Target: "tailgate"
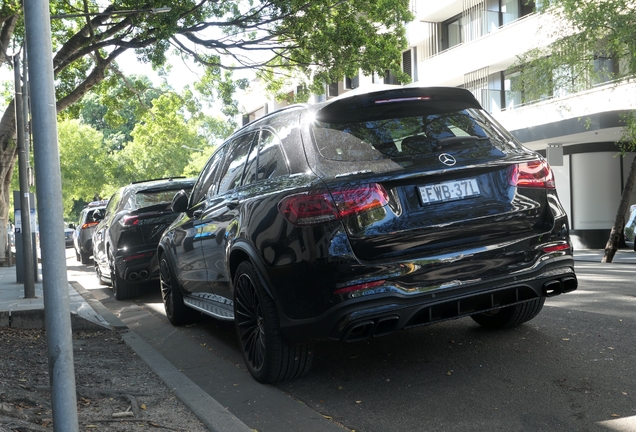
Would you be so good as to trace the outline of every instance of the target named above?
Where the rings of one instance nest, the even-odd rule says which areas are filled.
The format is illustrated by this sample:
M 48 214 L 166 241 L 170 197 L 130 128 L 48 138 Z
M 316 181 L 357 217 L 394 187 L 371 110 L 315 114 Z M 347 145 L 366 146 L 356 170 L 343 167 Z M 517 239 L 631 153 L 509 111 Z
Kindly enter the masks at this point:
M 355 255 L 362 260 L 372 260 L 389 257 L 398 257 L 424 253 L 434 250 L 436 254 L 463 248 L 486 247 L 550 231 L 552 218 L 547 206 L 545 189 L 524 189 L 511 186 L 508 181 L 511 166 L 501 165 L 495 168 L 464 170 L 442 175 L 429 175 L 403 180 L 384 181 L 380 183 L 389 192 L 389 204 L 380 212 L 349 218 L 343 221 Z

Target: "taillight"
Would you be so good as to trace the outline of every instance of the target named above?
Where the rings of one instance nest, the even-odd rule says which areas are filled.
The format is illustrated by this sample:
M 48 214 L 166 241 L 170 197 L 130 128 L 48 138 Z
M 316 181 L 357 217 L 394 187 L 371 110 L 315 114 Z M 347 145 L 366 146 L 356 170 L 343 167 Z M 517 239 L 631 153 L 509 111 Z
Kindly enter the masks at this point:
M 92 221 L 94 222 L 88 222 L 84 223 L 81 227 L 81 229 L 85 229 L 98 225 L 98 222 Z
M 509 181 L 510 185 L 519 187 L 540 188 L 555 189 L 555 181 L 553 173 L 546 160 L 542 160 L 520 163 L 511 166 Z
M 388 203 L 388 196 L 384 188 L 375 182 L 367 185 L 335 189 L 330 192 L 324 191 L 293 195 L 285 198 L 280 202 L 278 208 L 282 215 L 293 224 L 298 226 L 318 224 L 336 220 L 355 215 L 384 206 Z
M 543 248 L 543 252 L 548 253 L 566 250 L 570 250 L 570 245 L 568 244 L 558 244 L 560 245 L 556 245 Z

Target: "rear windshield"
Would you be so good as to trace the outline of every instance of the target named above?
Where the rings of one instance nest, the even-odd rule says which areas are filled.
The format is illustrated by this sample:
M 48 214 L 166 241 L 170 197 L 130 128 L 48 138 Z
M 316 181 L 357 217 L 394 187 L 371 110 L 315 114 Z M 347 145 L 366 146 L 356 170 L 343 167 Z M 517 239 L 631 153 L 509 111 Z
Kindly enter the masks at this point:
M 135 208 L 142 208 L 151 206 L 159 204 L 166 204 L 171 202 L 177 192 L 183 189 L 189 194 L 191 187 L 179 187 L 178 189 L 154 191 L 141 191 L 137 192 L 134 196 L 135 204 Z
M 362 119 L 358 111 L 354 120 L 336 120 L 331 117 L 328 121 L 314 120 L 312 127 L 313 138 L 318 151 L 324 158 L 340 161 L 368 161 L 386 159 L 397 160 L 425 158 L 452 150 L 473 149 L 483 149 L 486 153 L 494 148 L 504 152 L 517 147 L 509 133 L 494 124 L 482 110 L 471 108 L 442 112 L 432 112 L 429 106 L 421 114 L 413 115 L 416 110 L 411 108 L 407 110 L 393 110 L 392 116 L 385 118 L 370 112 L 367 120 Z

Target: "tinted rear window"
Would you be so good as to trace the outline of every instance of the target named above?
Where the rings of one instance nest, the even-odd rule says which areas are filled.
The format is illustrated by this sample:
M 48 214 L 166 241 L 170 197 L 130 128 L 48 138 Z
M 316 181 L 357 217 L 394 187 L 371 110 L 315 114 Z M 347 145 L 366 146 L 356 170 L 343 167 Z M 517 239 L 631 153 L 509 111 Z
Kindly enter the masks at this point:
M 175 189 L 155 191 L 141 191 L 137 192 L 134 196 L 135 204 L 135 208 L 142 208 L 151 206 L 159 204 L 170 203 L 177 192 L 183 189 L 184 190 L 189 193 L 191 189 L 191 186 L 187 187 L 182 185 L 179 188 Z
M 343 115 L 339 120 L 332 115 L 326 120 L 320 120 L 320 115 L 312 124 L 312 134 L 317 150 L 324 158 L 340 161 L 369 161 L 387 159 L 401 161 L 425 158 L 452 150 L 473 149 L 483 148 L 486 153 L 495 148 L 503 152 L 517 147 L 512 138 L 507 132 L 494 124 L 482 110 L 475 108 L 435 110 L 430 104 L 419 106 L 408 104 L 401 108 L 393 105 L 390 110 L 362 109 L 356 111 L 354 116 Z

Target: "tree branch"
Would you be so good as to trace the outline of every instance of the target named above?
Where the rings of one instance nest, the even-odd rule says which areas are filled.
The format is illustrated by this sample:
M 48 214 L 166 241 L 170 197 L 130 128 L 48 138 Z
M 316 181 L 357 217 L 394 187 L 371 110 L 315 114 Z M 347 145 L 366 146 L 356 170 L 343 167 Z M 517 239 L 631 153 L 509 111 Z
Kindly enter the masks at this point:
M 72 92 L 60 99 L 57 103 L 56 108 L 58 113 L 62 111 L 74 103 L 80 100 L 92 87 L 104 80 L 106 68 L 114 61 L 116 57 L 126 51 L 126 48 L 118 48 L 111 53 L 107 58 L 99 60 L 98 61 L 94 68 L 84 81 L 77 86 Z
M 17 22 L 17 15 L 13 14 L 5 19 L 2 24 L 2 28 L 0 31 L 0 64 L 8 62 L 11 60 L 7 57 L 7 50 Z

